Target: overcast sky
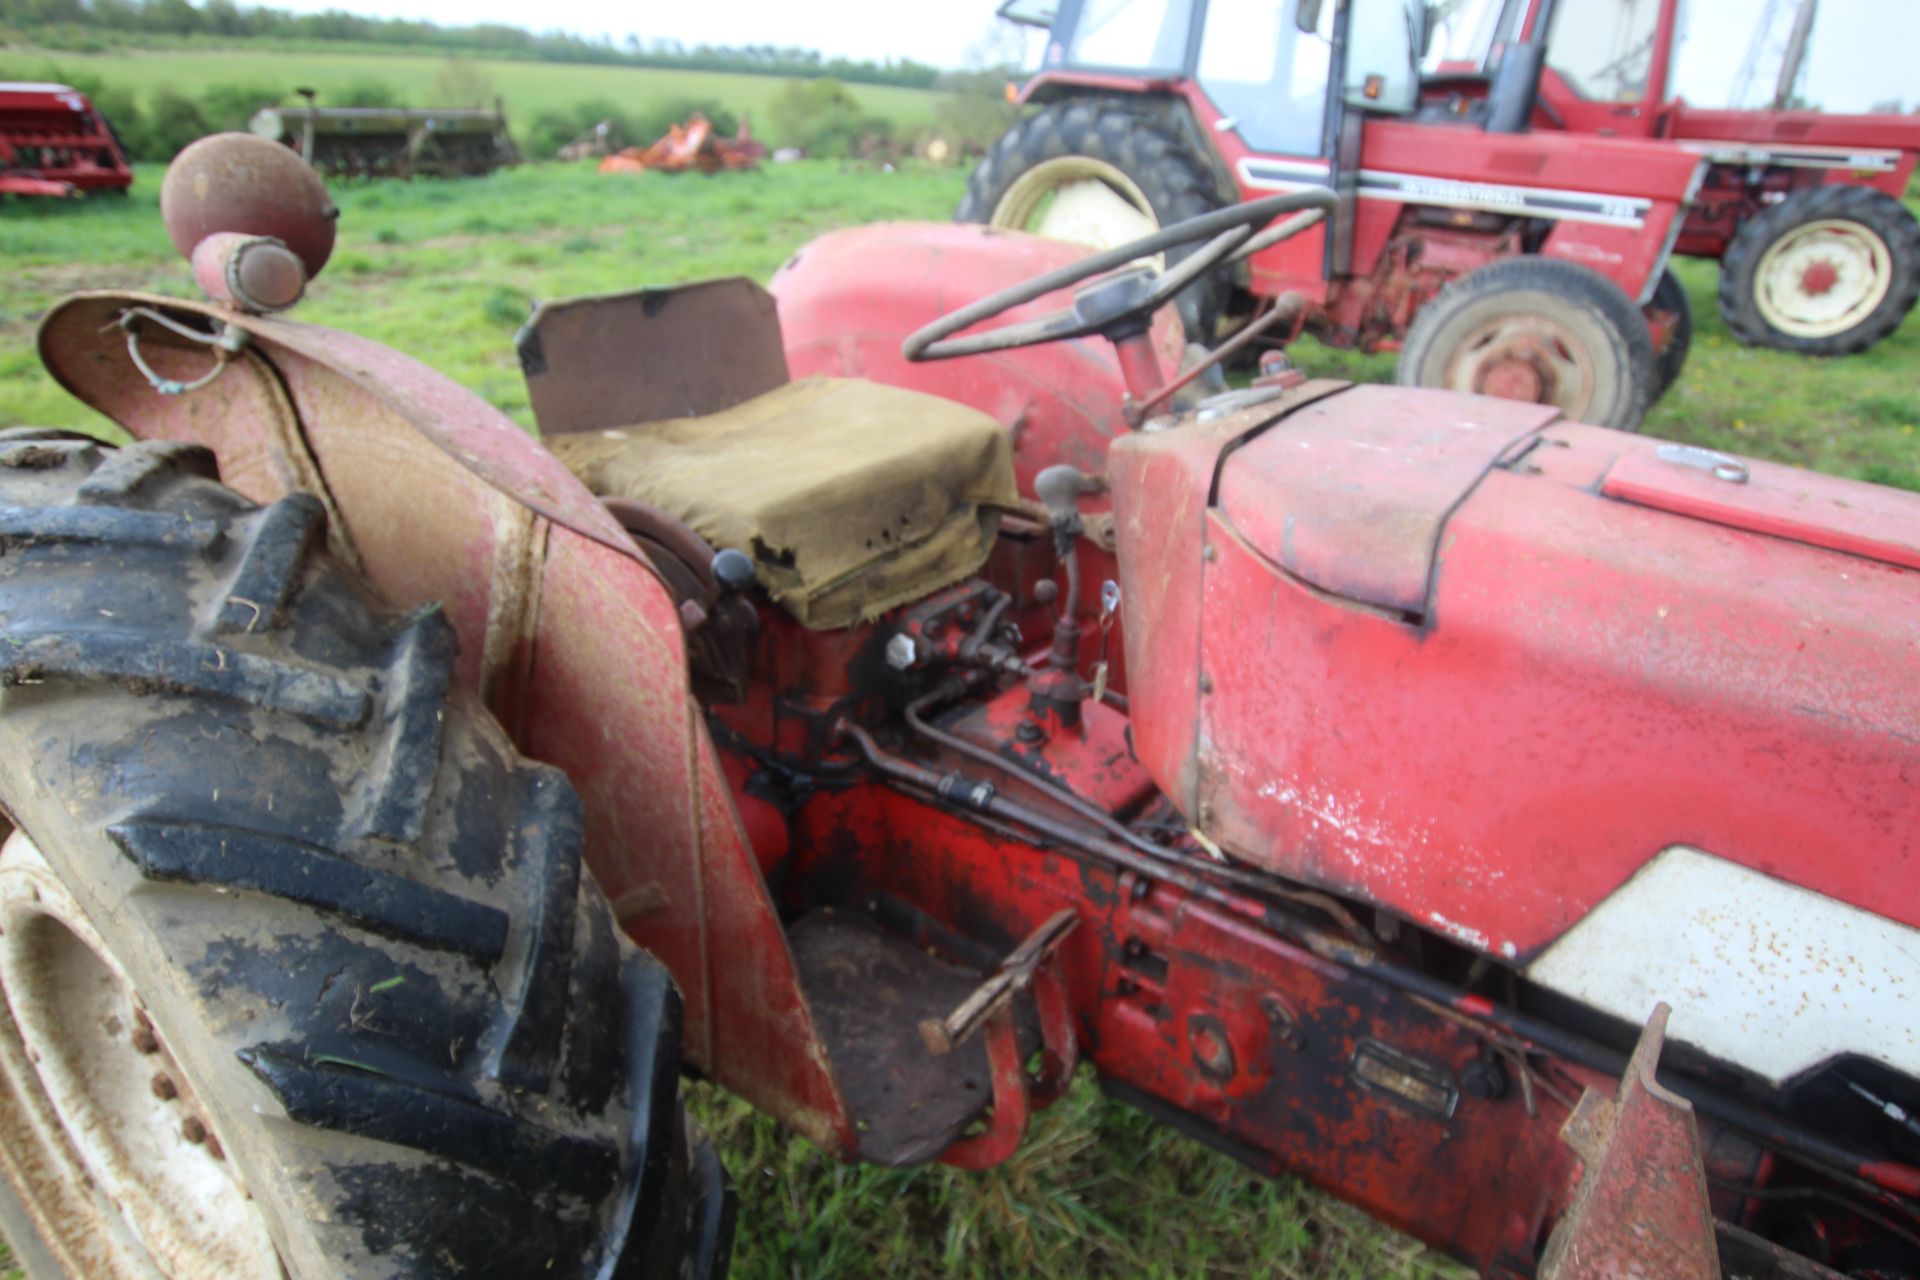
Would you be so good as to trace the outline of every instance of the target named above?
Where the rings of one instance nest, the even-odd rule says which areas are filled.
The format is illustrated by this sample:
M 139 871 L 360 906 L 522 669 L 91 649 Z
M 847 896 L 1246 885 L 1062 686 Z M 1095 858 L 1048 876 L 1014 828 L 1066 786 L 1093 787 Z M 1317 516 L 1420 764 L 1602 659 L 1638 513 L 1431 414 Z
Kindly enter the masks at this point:
M 672 0 L 619 4 L 599 0 L 277 0 L 268 3 L 300 12 L 336 8 L 377 16 L 405 16 L 449 24 L 494 22 L 598 36 L 678 39 L 687 44 L 768 44 L 819 49 L 822 53 L 877 60 L 908 58 L 940 67 L 975 65 L 1005 57 L 1008 45 L 992 41 L 1007 30 L 993 16 L 999 0 Z M 1915 0 L 1822 0 L 1803 87 L 1807 97 L 1829 110 L 1862 110 L 1888 98 L 1920 103 L 1920 73 L 1914 66 L 1920 47 L 1920 3 Z M 1688 31 L 1677 72 L 1679 92 L 1700 105 L 1725 105 L 1766 0 L 1690 0 Z M 1765 95 L 1779 66 L 1777 57 L 1757 74 L 1755 92 Z M 1791 0 L 1779 0 L 1781 37 Z M 1610 3 L 1618 0 L 1562 0 L 1568 3 Z

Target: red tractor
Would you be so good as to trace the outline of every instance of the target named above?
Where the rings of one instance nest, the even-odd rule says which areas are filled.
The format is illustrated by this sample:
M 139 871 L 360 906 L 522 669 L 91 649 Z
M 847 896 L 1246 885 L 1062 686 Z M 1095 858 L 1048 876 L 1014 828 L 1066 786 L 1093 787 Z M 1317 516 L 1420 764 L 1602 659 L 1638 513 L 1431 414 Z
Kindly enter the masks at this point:
M 113 128 L 84 95 L 61 84 L 0 82 L 0 195 L 71 196 L 92 191 L 124 192 L 133 182 L 133 174 Z
M 543 305 L 517 342 L 543 441 L 418 362 L 352 335 L 276 318 L 326 260 L 336 224 L 319 183 L 284 147 L 226 134 L 182 153 L 161 204 L 211 303 L 105 291 L 71 297 L 45 318 L 38 348 L 53 377 L 139 440 L 123 450 L 44 430 L 0 435 L 0 800 L 14 828 L 0 853 L 0 1162 L 9 1238 L 42 1276 L 712 1276 L 724 1265 L 725 1188 L 673 1101 L 678 1057 L 846 1160 L 991 1166 L 1084 1063 L 1112 1093 L 1267 1171 L 1293 1170 L 1496 1277 L 1920 1277 L 1920 497 L 1576 423 L 1551 406 L 1273 375 L 1231 393 L 1176 391 L 1179 290 L 1267 235 L 1299 234 L 1334 198 L 1300 191 L 1201 215 L 1105 253 L 961 224 L 852 228 L 802 247 L 767 292 L 739 279 Z
M 1897 328 L 1920 295 L 1920 225 L 1901 202 L 1920 155 L 1920 119 L 1911 116 L 1830 114 L 1812 110 L 1698 109 L 1673 95 L 1673 68 L 1684 35 L 1682 0 L 1467 0 L 1447 13 L 1427 58 L 1437 71 L 1427 79 L 1428 111 L 1442 118 L 1476 119 L 1489 109 L 1488 94 L 1510 56 L 1540 83 L 1531 126 L 1601 136 L 1667 140 L 1707 158 L 1710 166 L 1673 247 L 1676 253 L 1721 261 L 1719 307 L 1730 330 L 1743 342 L 1824 356 L 1864 350 Z M 1777 103 L 1786 99 L 1805 55 L 1814 12 L 1813 0 L 1804 0 L 1778 79 Z M 1699 31 L 1692 38 L 1725 37 L 1732 33 Z
M 1208 341 L 1256 300 L 1271 299 L 1282 339 L 1307 330 L 1332 346 L 1399 351 L 1397 381 L 1555 405 L 1574 417 L 1631 431 L 1681 368 L 1691 330 L 1685 295 L 1664 269 L 1704 170 L 1702 158 L 1667 144 L 1525 131 L 1526 109 L 1506 90 L 1496 111 L 1468 124 L 1423 120 L 1419 65 L 1429 21 L 1424 0 L 1314 0 L 1223 8 L 1173 0 L 1064 0 L 1053 19 L 1042 71 L 1021 89 L 1021 101 L 1043 105 L 997 142 L 973 172 L 955 217 L 1104 247 L 1174 222 L 1269 193 L 1331 187 L 1341 204 L 1322 229 L 1284 241 L 1190 287 L 1180 303 L 1189 334 Z

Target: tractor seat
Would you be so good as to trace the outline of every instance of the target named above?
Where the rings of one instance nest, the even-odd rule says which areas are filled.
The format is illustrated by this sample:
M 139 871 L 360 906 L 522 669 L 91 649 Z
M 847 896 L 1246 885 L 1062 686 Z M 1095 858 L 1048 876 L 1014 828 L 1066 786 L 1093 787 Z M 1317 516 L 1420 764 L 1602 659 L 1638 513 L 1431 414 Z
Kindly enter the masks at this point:
M 857 379 L 814 377 L 783 384 L 718 412 L 549 436 L 547 445 L 597 496 L 638 498 L 681 520 L 715 547 L 740 549 L 752 559 L 760 585 L 806 627 L 826 630 L 854 625 L 967 577 L 979 569 L 992 549 L 1001 511 L 1020 508 L 1008 435 L 993 418 L 939 397 Z

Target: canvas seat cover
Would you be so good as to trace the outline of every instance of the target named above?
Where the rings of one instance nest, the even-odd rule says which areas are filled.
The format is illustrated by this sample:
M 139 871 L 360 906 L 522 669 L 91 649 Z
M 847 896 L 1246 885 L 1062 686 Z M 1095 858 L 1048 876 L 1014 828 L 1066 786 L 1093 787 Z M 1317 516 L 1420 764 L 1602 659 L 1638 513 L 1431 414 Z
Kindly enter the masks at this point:
M 1010 438 L 995 420 L 971 408 L 922 393 L 855 379 L 814 377 L 787 384 L 722 412 L 549 438 L 550 449 L 598 495 L 632 497 L 651 503 L 685 522 L 717 549 L 736 548 L 753 558 L 760 584 L 802 623 L 817 630 L 849 626 L 963 579 L 980 569 L 992 547 L 1001 509 L 1019 509 Z

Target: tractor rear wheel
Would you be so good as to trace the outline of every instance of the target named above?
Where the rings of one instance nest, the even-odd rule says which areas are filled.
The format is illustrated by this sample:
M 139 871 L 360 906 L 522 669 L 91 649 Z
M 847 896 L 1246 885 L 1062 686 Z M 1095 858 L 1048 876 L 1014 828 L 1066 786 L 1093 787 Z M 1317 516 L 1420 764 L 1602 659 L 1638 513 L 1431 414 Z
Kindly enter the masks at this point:
M 1821 356 L 1845 355 L 1866 349 L 1896 329 L 1920 297 L 1920 224 L 1900 202 L 1870 187 L 1824 186 L 1799 190 L 1742 224 L 1722 260 L 1718 307 L 1728 327 L 1741 343 Z
M 1654 395 L 1658 376 L 1652 340 L 1643 314 L 1613 282 L 1580 264 L 1532 256 L 1496 261 L 1452 282 L 1416 315 L 1398 359 L 1395 378 L 1401 385 L 1434 387 L 1559 406 L 1570 418 L 1627 431 L 1638 430 Z
M 36 1280 L 144 1277 L 708 1276 L 724 1268 L 726 1188 L 708 1147 L 690 1137 L 677 1100 L 679 1000 L 664 969 L 621 941 L 604 898 L 582 870 L 580 802 L 564 774 L 520 758 L 501 729 L 453 678 L 455 634 L 437 609 L 397 617 L 326 553 L 321 505 L 297 495 L 261 508 L 216 483 L 212 455 L 196 447 L 145 443 L 119 450 L 43 432 L 0 432 L 0 1133 L 0 1225 Z
M 1025 231 L 1098 249 L 1114 248 L 1165 227 L 1227 206 L 1208 167 L 1173 131 L 1149 115 L 1111 98 L 1078 98 L 1054 102 L 1020 122 L 994 144 L 970 176 L 954 220 Z M 1212 342 L 1234 291 L 1230 275 L 1223 270 L 1198 280 L 1175 298 L 1188 336 L 1197 342 Z M 1171 250 L 1166 257 L 1175 262 L 1200 246 Z

